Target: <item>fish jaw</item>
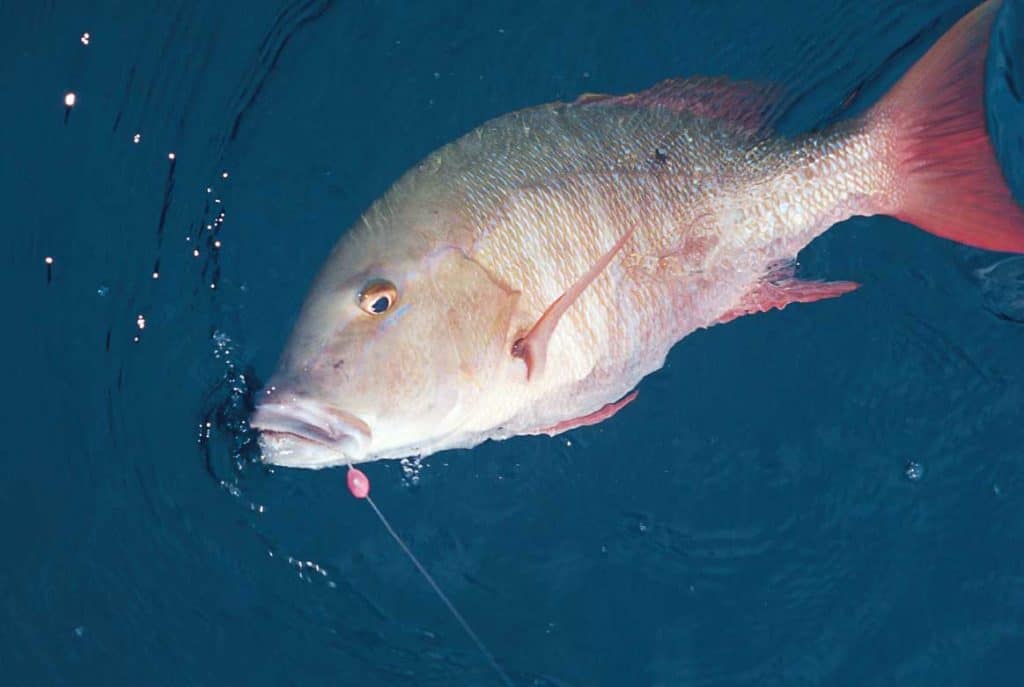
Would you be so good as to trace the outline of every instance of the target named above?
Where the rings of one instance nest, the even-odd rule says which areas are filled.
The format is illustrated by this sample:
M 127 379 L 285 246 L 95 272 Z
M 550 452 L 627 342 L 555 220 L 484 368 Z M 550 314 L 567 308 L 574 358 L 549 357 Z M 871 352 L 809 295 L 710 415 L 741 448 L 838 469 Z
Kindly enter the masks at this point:
M 249 425 L 260 432 L 260 442 L 264 462 L 287 467 L 319 468 L 361 462 L 365 459 L 373 434 L 366 422 L 350 413 L 301 396 L 284 393 L 273 393 L 257 404 Z

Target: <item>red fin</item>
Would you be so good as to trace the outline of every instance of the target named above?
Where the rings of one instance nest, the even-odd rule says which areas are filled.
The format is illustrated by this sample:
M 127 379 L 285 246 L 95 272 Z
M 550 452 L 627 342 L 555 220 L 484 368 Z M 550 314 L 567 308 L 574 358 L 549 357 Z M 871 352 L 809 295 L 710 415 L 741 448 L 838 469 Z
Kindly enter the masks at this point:
M 972 246 L 1001 251 L 1024 252 L 1024 212 L 1015 201 L 1003 177 L 986 130 L 984 98 L 984 73 L 990 33 L 1001 0 L 989 0 L 964 17 L 926 53 L 867 116 L 893 141 L 892 154 L 896 156 L 898 173 L 890 213 L 931 233 Z
M 609 250 L 596 261 L 594 265 L 551 304 L 528 332 L 513 344 L 512 355 L 523 359 L 527 366 L 527 380 L 542 373 L 546 362 L 547 345 L 561 317 L 582 293 L 605 268 L 635 232 L 638 225 L 634 224 L 630 229 L 623 234 Z
M 634 390 L 624 398 L 614 403 L 607 404 L 598 410 L 582 417 L 564 421 L 550 427 L 539 430 L 532 434 L 546 434 L 551 437 L 573 429 L 597 424 L 611 417 L 637 397 L 638 391 Z
M 594 104 L 641 107 L 659 107 L 700 117 L 725 120 L 738 124 L 743 128 L 753 132 L 767 128 L 777 116 L 776 106 L 779 102 L 781 90 L 776 87 L 745 81 L 733 81 L 723 77 L 697 77 L 686 79 L 671 79 L 663 81 L 646 90 L 637 93 L 618 96 L 601 94 L 583 94 L 575 103 L 582 105 Z
M 743 296 L 739 304 L 718 318 L 714 324 L 721 324 L 746 315 L 777 309 L 781 310 L 791 303 L 807 303 L 840 296 L 859 288 L 859 283 L 845 281 L 831 282 L 807 281 L 796 278 L 793 273 L 794 267 L 789 263 L 772 271 L 753 289 Z

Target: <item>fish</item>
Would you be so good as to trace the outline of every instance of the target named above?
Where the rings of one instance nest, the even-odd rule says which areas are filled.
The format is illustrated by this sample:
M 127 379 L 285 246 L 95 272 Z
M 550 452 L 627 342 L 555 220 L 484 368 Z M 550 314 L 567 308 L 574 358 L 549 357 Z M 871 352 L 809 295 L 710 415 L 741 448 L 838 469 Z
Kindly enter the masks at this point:
M 523 435 L 557 434 L 608 420 L 635 398 L 642 379 L 662 366 L 671 347 L 688 334 L 751 314 L 842 296 L 859 288 L 853 281 L 817 281 L 797 277 L 794 265 L 798 251 L 836 223 L 856 215 L 890 215 L 935 235 L 983 249 L 1024 254 L 1024 214 L 1004 179 L 985 125 L 984 77 L 989 38 L 1001 0 L 987 0 L 956 23 L 866 112 L 793 137 L 777 133 L 780 93 L 771 86 L 711 77 L 671 79 L 629 95 L 590 94 L 505 114 L 444 146 L 410 169 L 342 235 L 316 277 L 274 374 L 257 396 L 249 425 L 259 432 L 264 461 L 285 467 L 318 468 L 425 455 Z

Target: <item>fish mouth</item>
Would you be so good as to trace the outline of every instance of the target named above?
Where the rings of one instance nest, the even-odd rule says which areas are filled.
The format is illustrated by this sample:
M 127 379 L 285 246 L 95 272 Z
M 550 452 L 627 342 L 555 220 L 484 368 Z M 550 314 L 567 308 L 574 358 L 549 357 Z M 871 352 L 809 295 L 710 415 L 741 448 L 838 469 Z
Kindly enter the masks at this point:
M 353 414 L 310 399 L 299 397 L 281 398 L 275 393 L 275 398 L 258 404 L 249 421 L 250 426 L 259 431 L 264 461 L 281 466 L 317 468 L 357 461 L 365 452 L 372 436 L 369 426 Z

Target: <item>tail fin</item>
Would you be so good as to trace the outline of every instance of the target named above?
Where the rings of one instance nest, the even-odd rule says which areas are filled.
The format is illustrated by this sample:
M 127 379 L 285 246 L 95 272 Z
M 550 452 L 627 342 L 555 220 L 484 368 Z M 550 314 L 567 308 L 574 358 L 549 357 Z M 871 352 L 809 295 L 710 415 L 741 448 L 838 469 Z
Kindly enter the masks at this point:
M 992 250 L 1024 253 L 1024 211 L 1014 199 L 1003 176 L 987 133 L 984 100 L 984 73 L 991 29 L 1002 0 L 988 0 L 954 25 L 867 115 L 889 140 L 889 153 L 895 156 L 896 176 L 889 214 L 919 226 L 929 232 L 968 245 Z

